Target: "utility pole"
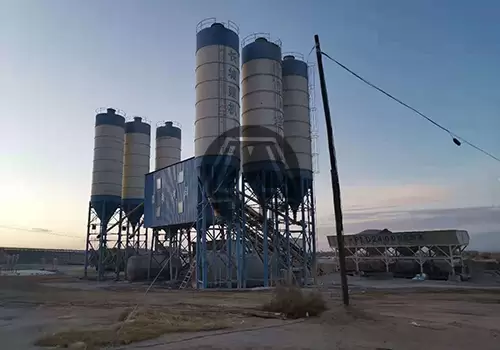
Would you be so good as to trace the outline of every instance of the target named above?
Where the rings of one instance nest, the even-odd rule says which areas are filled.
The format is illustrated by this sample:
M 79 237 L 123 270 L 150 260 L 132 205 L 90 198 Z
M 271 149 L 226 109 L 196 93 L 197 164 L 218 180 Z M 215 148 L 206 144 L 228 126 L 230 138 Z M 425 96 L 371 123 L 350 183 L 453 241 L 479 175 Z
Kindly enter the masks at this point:
M 328 139 L 331 169 L 331 178 L 333 194 L 333 199 L 335 219 L 336 233 L 341 279 L 343 302 L 345 306 L 349 306 L 349 295 L 346 270 L 343 229 L 343 223 L 341 202 L 340 187 L 336 156 L 333 135 L 333 131 L 327 91 L 322 59 L 322 53 L 320 48 L 319 35 L 314 36 L 320 82 L 321 92 L 325 117 Z

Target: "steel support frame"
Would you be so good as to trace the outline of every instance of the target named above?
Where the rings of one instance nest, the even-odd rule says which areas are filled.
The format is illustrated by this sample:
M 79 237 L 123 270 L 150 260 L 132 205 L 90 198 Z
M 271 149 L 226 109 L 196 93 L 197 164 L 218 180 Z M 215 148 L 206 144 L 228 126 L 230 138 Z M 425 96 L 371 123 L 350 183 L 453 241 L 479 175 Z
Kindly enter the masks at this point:
M 245 285 L 244 255 L 244 239 L 241 228 L 241 209 L 236 199 L 238 198 L 238 192 L 235 184 L 233 195 L 233 207 L 230 216 L 225 218 L 216 217 L 214 211 L 209 202 L 205 192 L 201 183 L 199 183 L 198 192 L 198 219 L 196 223 L 196 268 L 195 272 L 196 284 L 196 289 L 218 288 L 216 287 L 231 288 L 235 287 L 240 288 Z
M 125 270 L 125 261 L 124 254 L 126 246 L 122 236 L 122 219 L 123 213 L 120 207 L 116 209 L 108 222 L 104 222 L 100 220 L 95 209 L 89 201 L 88 211 L 84 271 L 84 277 L 88 279 L 88 266 L 95 266 L 97 273 L 97 279 L 101 281 L 106 279 L 107 275 L 106 271 L 113 271 L 116 280 L 119 280 L 121 272 Z
M 263 286 L 275 285 L 285 280 L 289 283 L 295 283 L 301 285 L 310 284 L 310 278 L 316 276 L 314 271 L 316 247 L 314 194 L 312 188 L 307 192 L 300 207 L 297 220 L 291 216 L 291 211 L 288 205 L 288 188 L 284 184 L 275 195 L 265 203 L 266 210 L 262 209 L 250 186 L 243 177 L 243 191 L 245 200 L 243 204 L 263 214 L 263 220 L 268 222 L 273 234 L 267 233 L 263 224 L 262 235 L 268 239 L 260 243 L 255 232 L 259 228 L 245 225 L 246 236 L 248 240 L 248 245 L 258 252 L 263 264 L 268 267 L 264 269 Z
M 134 226 L 129 220 L 127 215 L 124 215 L 122 219 L 121 226 L 122 231 L 125 238 L 125 249 L 123 255 L 125 265 L 124 270 L 124 278 L 127 279 L 127 266 L 128 260 L 131 256 L 138 255 L 146 254 L 148 252 L 149 242 L 149 230 L 144 227 L 144 219 L 145 218 L 141 217 L 138 223 Z
M 169 265 L 164 267 L 169 270 L 169 282 L 178 282 L 181 278 L 183 273 L 192 261 L 192 241 L 194 236 L 192 229 L 194 223 L 189 223 L 184 225 L 170 226 L 153 229 L 152 232 L 151 242 L 149 246 L 149 255 L 148 280 L 154 280 L 158 277 L 152 274 L 152 267 L 155 262 L 157 266 Z M 181 266 L 180 270 L 174 272 L 173 265 L 169 263 L 171 258 L 178 258 L 181 262 Z
M 245 219 L 245 224 L 242 229 L 245 233 L 246 245 L 250 251 L 257 254 L 262 262 L 263 268 L 262 285 L 266 287 L 277 284 L 282 279 L 281 272 L 283 269 L 283 258 L 280 244 L 283 233 L 280 233 L 279 216 L 280 207 L 283 207 L 283 196 L 280 189 L 270 198 L 269 198 L 262 204 L 243 175 L 242 182 L 242 193 L 244 194 L 243 209 L 243 215 Z M 254 213 L 255 219 L 250 220 L 250 212 Z M 261 220 L 263 222 L 255 222 Z M 257 212 L 260 218 L 258 219 Z
M 313 188 L 307 190 L 302 202 L 297 213 L 297 217 L 292 222 L 289 226 L 290 238 L 290 243 L 293 248 L 298 247 L 298 252 L 293 255 L 289 269 L 295 277 L 295 282 L 302 286 L 314 283 L 316 263 L 316 238 L 315 215 L 315 206 Z
M 125 243 L 126 247 L 138 255 L 143 251 L 147 251 L 149 246 L 149 240 L 148 233 L 149 235 L 148 229 L 144 227 L 144 221 L 142 218 L 137 225 L 133 226 L 125 216 L 122 223 L 122 229 L 126 238 Z
M 371 245 L 350 247 L 345 247 L 346 253 L 346 261 L 352 261 L 355 267 L 354 271 L 357 273 L 363 272 L 359 264 L 369 262 L 384 262 L 386 272 L 389 272 L 389 265 L 398 261 L 415 261 L 420 267 L 420 273 L 424 272 L 423 267 L 426 262 L 433 261 L 444 261 L 450 266 L 451 276 L 455 275 L 455 267 L 458 266 L 464 269 L 464 262 L 463 253 L 468 245 L 447 244 L 449 245 L 431 245 L 419 246 L 397 245 L 379 245 L 375 246 Z M 338 249 L 333 247 L 332 248 L 335 263 L 338 267 Z
M 238 188 L 235 187 L 234 206 L 231 217 L 221 221 L 214 220 L 213 211 L 200 182 L 198 190 L 198 218 L 191 233 L 188 228 L 159 228 L 153 229 L 150 251 L 150 265 L 160 254 L 161 247 L 171 247 L 175 250 L 188 252 L 183 260 L 184 266 L 190 266 L 194 260 L 196 264 L 193 273 L 194 287 L 199 289 L 218 288 L 247 288 L 249 284 L 247 261 L 248 254 L 257 253 L 264 267 L 261 284 L 265 286 L 275 285 L 286 279 L 289 283 L 294 282 L 300 285 L 308 284 L 314 275 L 316 246 L 314 197 L 312 188 L 307 192 L 299 211 L 299 220 L 294 219 L 288 206 L 286 185 L 279 189 L 275 195 L 267 201 L 264 210 L 243 175 Z M 165 261 L 155 261 L 163 265 Z M 296 278 L 291 280 L 292 274 Z M 166 235 L 162 232 L 171 232 Z M 156 276 L 148 276 L 152 279 Z

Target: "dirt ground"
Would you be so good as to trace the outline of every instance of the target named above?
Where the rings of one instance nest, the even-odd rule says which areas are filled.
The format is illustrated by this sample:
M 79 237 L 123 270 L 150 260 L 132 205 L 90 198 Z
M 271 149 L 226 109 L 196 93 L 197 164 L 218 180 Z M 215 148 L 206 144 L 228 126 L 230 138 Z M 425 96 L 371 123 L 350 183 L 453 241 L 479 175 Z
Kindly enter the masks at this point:
M 209 332 L 169 333 L 154 339 L 119 347 L 125 349 L 287 349 L 291 350 L 306 349 L 424 349 L 454 350 L 479 348 L 499 350 L 500 341 L 500 290 L 428 288 L 399 288 L 390 290 L 359 288 L 352 290 L 352 305 L 347 309 L 342 307 L 337 288 L 323 286 L 321 290 L 328 304 L 329 310 L 320 317 L 301 320 L 285 320 L 278 318 L 262 318 L 261 305 L 271 297 L 271 291 L 177 291 L 154 287 L 144 298 L 146 286 L 121 282 L 108 282 L 102 283 L 82 281 L 73 276 L 50 276 L 0 277 L 0 331 L 1 349 L 40 349 L 34 345 L 38 339 L 64 330 L 83 329 L 94 331 L 118 321 L 123 313 L 138 303 L 140 307 L 175 313 L 179 315 L 202 315 L 212 320 L 224 319 L 228 326 L 223 329 Z

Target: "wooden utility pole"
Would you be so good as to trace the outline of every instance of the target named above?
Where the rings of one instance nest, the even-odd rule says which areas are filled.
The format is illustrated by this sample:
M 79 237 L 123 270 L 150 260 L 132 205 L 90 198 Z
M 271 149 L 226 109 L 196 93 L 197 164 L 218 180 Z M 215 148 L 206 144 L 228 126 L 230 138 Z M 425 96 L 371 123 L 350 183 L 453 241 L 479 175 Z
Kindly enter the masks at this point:
M 333 199 L 335 219 L 336 233 L 341 279 L 343 302 L 345 306 L 349 306 L 349 295 L 346 270 L 343 229 L 343 223 L 341 201 L 340 186 L 333 135 L 333 131 L 327 91 L 322 59 L 322 53 L 320 48 L 319 35 L 314 36 L 321 91 L 327 132 L 331 167 L 331 178 L 333 194 Z

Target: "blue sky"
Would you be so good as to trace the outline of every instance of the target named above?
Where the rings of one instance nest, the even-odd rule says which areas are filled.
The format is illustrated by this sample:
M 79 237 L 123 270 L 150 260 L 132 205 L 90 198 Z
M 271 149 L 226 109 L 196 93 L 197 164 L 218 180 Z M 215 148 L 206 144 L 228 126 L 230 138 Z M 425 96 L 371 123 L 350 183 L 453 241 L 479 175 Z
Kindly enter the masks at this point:
M 239 1 L 152 1 L 78 1 L 64 0 L 30 1 L 0 0 L 0 102 L 2 123 L 0 188 L 2 195 L 0 225 L 30 228 L 39 227 L 83 237 L 91 176 L 94 110 L 103 106 L 116 106 L 131 115 L 145 116 L 154 123 L 164 120 L 177 120 L 183 125 L 183 158 L 193 156 L 195 27 L 198 22 L 207 17 L 233 21 L 239 25 L 241 38 L 254 32 L 268 32 L 283 41 L 283 51 L 311 52 L 314 34 L 319 34 L 323 50 L 365 77 L 431 116 L 465 138 L 496 154 L 500 155 L 500 74 L 497 68 L 500 57 L 499 31 L 500 3 L 493 1 L 352 1 L 301 1 L 295 0 Z M 456 147 L 445 133 L 357 80 L 327 60 L 325 66 L 334 126 L 346 217 L 346 231 L 353 231 L 366 224 L 359 220 L 359 212 L 376 217 L 379 212 L 413 212 L 418 209 L 439 210 L 446 208 L 484 207 L 488 210 L 500 204 L 500 164 L 466 146 Z M 319 222 L 325 232 L 331 231 L 332 212 L 327 144 L 319 88 L 316 97 L 319 127 L 320 173 L 317 177 Z M 1 245 L 51 245 L 83 247 L 82 240 L 56 238 L 46 234 L 0 229 Z M 467 228 L 478 232 L 499 226 L 499 221 Z M 402 227 L 419 229 L 420 221 L 403 219 Z M 448 218 L 432 225 L 452 227 L 457 222 Z M 391 223 L 375 220 L 371 225 Z

